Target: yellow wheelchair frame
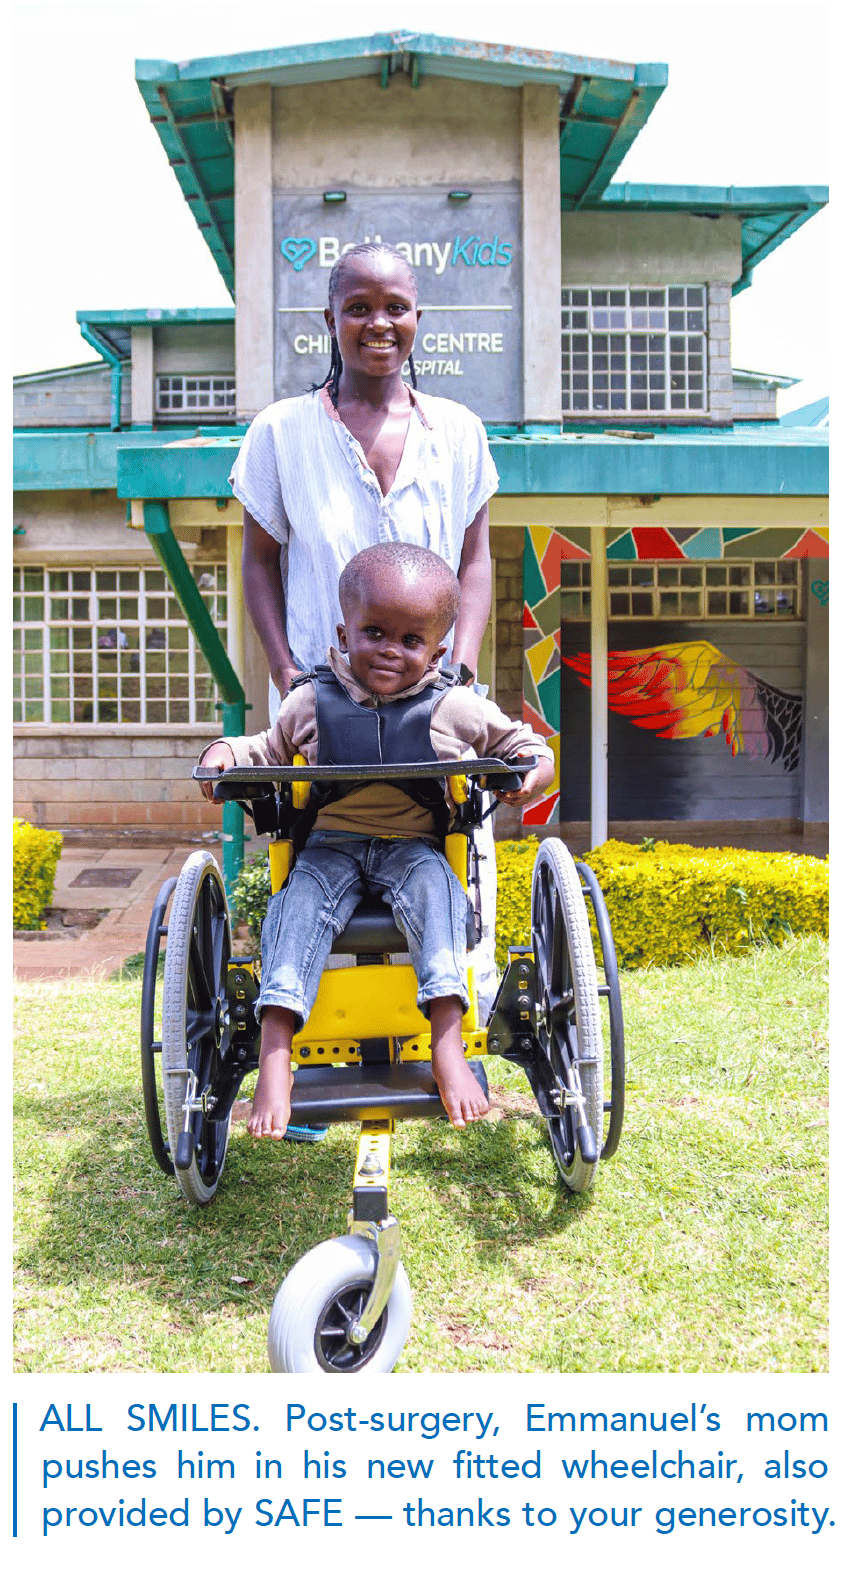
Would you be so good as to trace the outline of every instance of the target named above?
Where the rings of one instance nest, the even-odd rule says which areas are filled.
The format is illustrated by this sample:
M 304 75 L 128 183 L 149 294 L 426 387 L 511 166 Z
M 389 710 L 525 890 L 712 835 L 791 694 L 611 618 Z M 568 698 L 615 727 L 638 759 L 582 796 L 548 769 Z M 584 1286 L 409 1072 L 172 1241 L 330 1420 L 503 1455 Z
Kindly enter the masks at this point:
M 393 953 L 407 949 L 388 909 L 379 905 L 357 911 L 333 947 L 356 961 L 325 970 L 310 1018 L 293 1041 L 292 1123 L 309 1136 L 311 1123 L 360 1122 L 347 1235 L 319 1244 L 296 1263 L 278 1290 L 269 1321 L 268 1350 L 272 1371 L 388 1372 L 399 1357 L 411 1320 L 411 1291 L 400 1258 L 399 1226 L 389 1208 L 390 1145 L 395 1119 L 445 1115 L 431 1071 L 429 1023 L 416 1006 L 417 980 L 412 965 L 390 965 Z M 562 843 L 552 836 L 540 844 L 533 880 L 530 944 L 513 947 L 487 1024 L 480 1023 L 473 968 L 468 972 L 469 1007 L 461 1023 L 466 1057 L 487 1092 L 482 1057 L 497 1054 L 523 1068 L 545 1119 L 560 1179 L 574 1192 L 592 1185 L 598 1161 L 616 1150 L 623 1114 L 623 1038 L 616 960 L 603 897 L 591 871 L 573 861 Z M 156 1160 L 195 1205 L 212 1200 L 225 1162 L 232 1107 L 243 1078 L 258 1066 L 259 1029 L 252 1006 L 259 990 L 256 959 L 232 956 L 230 922 L 222 875 L 210 852 L 191 855 L 178 878 L 163 885 L 152 913 L 143 979 L 142 1079 L 149 1136 Z M 236 768 L 221 774 L 196 766 L 195 779 L 215 781 L 214 796 L 238 799 L 268 843 L 272 892 L 285 884 L 294 860 L 293 834 L 307 809 L 312 780 L 445 777 L 456 808 L 456 824 L 445 840 L 445 855 L 466 892 L 475 866 L 472 833 L 486 815 L 487 786 L 515 785 L 535 761 L 476 760 L 388 767 L 310 767 L 298 757 L 293 767 Z M 154 997 L 161 940 L 166 939 L 161 1040 L 154 1040 Z M 609 1015 L 609 1098 L 605 1094 L 600 998 L 607 999 Z M 587 899 L 603 953 L 605 982 L 599 983 Z

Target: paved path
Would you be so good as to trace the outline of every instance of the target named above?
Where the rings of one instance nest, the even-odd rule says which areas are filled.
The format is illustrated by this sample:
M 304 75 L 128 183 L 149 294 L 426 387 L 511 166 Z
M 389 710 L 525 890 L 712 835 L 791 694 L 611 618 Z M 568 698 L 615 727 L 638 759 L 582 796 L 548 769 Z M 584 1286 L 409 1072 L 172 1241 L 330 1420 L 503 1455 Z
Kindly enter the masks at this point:
M 65 837 L 56 877 L 52 902 L 54 908 L 81 910 L 109 910 L 96 927 L 67 935 L 50 930 L 41 938 L 13 940 L 13 967 L 18 978 L 26 979 L 64 978 L 102 970 L 107 976 L 116 971 L 128 957 L 144 951 L 152 906 L 164 880 L 179 873 L 188 855 L 202 847 L 210 850 L 221 866 L 221 843 L 201 836 L 183 841 L 134 838 L 117 839 L 113 832 L 100 837 Z

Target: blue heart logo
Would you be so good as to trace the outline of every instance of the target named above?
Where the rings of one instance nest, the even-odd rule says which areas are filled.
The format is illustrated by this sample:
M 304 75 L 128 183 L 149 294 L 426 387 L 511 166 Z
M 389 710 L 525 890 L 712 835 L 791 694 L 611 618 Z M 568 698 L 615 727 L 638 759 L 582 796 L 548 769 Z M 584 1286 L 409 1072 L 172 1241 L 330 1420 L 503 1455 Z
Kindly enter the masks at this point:
M 825 580 L 814 580 L 811 584 L 811 589 L 821 606 L 825 607 L 828 603 L 829 599 L 829 582 Z
M 289 236 L 282 240 L 280 247 L 281 252 L 285 259 L 292 264 L 294 271 L 301 272 L 306 263 L 317 253 L 317 242 L 307 237 L 295 237 Z

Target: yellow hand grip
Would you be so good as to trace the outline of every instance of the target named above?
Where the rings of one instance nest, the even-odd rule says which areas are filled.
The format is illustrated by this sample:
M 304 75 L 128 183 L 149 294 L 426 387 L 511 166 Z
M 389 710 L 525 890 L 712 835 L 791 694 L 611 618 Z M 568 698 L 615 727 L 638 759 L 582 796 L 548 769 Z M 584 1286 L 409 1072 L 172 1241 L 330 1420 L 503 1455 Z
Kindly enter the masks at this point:
M 450 796 L 454 803 L 461 805 L 465 803 L 469 796 L 469 787 L 468 778 L 464 776 L 448 776 L 448 780 Z
M 293 781 L 291 784 L 293 807 L 298 810 L 306 808 L 309 800 L 311 783 L 307 781 Z M 306 768 L 308 761 L 299 754 L 295 754 L 293 762 L 295 768 Z

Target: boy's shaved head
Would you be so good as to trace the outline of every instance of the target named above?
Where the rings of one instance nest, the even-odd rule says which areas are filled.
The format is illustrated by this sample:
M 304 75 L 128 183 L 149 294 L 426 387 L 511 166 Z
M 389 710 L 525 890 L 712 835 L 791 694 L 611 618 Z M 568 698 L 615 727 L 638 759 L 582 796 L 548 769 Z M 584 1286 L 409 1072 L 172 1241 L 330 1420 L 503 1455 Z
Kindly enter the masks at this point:
M 424 609 L 428 604 L 433 609 L 436 627 L 440 624 L 440 636 L 446 633 L 457 618 L 460 604 L 460 587 L 456 576 L 443 559 L 428 549 L 402 542 L 384 542 L 366 549 L 356 555 L 344 568 L 339 583 L 339 599 L 345 619 L 369 591 L 381 589 L 388 572 L 400 575 L 407 586 L 416 586 L 421 593 Z

